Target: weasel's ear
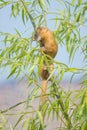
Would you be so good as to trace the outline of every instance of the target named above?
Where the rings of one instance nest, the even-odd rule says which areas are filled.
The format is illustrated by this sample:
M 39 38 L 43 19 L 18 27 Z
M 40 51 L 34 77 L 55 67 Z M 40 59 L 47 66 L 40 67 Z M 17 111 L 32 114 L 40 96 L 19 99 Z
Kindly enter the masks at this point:
M 40 26 L 37 28 L 37 30 L 38 32 L 42 30 L 44 28 Z

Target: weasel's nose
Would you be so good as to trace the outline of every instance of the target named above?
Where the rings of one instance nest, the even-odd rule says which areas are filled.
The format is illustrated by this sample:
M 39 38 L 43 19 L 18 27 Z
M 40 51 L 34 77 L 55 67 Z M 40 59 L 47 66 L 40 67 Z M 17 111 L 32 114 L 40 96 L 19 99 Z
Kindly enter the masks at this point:
M 34 36 L 34 40 L 37 40 L 38 36 L 36 33 Z

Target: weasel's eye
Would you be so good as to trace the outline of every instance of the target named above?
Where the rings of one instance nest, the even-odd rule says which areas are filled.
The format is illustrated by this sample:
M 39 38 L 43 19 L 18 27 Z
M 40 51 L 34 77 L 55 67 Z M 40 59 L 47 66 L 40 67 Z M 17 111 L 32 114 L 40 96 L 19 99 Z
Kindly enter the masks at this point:
M 37 40 L 38 36 L 38 34 L 35 34 L 34 37 L 35 40 Z

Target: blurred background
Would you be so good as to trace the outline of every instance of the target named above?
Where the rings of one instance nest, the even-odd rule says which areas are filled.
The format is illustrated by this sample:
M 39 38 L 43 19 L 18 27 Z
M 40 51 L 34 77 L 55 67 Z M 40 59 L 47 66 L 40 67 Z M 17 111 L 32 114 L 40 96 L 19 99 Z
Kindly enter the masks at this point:
M 21 20 L 21 19 L 20 15 L 19 17 L 15 19 L 16 18 L 11 17 L 11 13 L 10 15 L 11 10 L 10 6 L 6 6 L 6 7 L 0 9 L 0 32 L 7 32 L 15 34 L 15 29 L 18 29 L 20 33 L 24 33 L 24 36 L 29 37 L 32 31 L 32 26 L 29 20 L 28 22 L 27 22 L 25 26 Z M 26 81 L 22 81 L 22 88 L 21 86 L 19 90 L 19 86 L 20 86 L 18 82 L 20 81 L 16 79 L 14 79 L 14 76 L 9 78 L 8 80 L 7 77 L 9 75 L 10 69 L 9 67 L 3 68 L 4 67 L 0 68 L 0 89 L 1 93 L 4 93 L 1 95 L 7 96 L 5 95 L 9 95 L 8 90 L 12 93 L 11 91 L 15 91 L 17 93 L 18 90 L 18 94 L 21 93 L 21 91 L 25 87 L 23 86 L 27 86 L 28 85 L 24 82 Z M 58 48 L 58 53 L 55 59 L 56 60 L 60 62 L 62 62 L 66 64 L 70 67 L 76 67 L 80 68 L 84 66 L 84 62 L 83 60 L 84 58 L 82 53 L 81 52 L 80 48 L 79 47 L 79 51 L 76 52 L 73 62 L 69 62 L 69 56 L 66 50 L 65 46 L 61 45 L 59 44 L 61 43 L 58 43 L 59 49 Z M 52 16 L 52 14 L 47 17 L 47 25 L 50 30 L 54 30 L 54 24 L 55 22 L 49 19 L 55 18 L 54 17 L 54 13 Z M 48 9 L 49 11 L 50 12 L 57 9 L 62 9 L 63 7 L 57 4 L 52 0 L 50 7 L 52 7 Z M 63 83 L 64 83 L 68 84 L 71 76 L 71 73 L 67 73 L 67 75 L 66 73 L 63 79 Z M 77 83 L 78 85 L 78 82 L 81 78 L 81 76 L 82 75 L 78 74 L 73 78 L 73 84 L 75 84 L 75 87 Z M 83 37 L 86 33 L 87 35 L 87 31 L 84 26 L 83 28 L 82 26 L 81 30 L 81 34 Z M 5 47 L 2 41 L 2 39 L 0 36 L 0 49 L 4 48 Z M 3 98 L 1 99 L 5 101 L 5 99 Z M 3 89 L 4 91 L 1 90 Z M 15 97 L 17 97 L 16 95 Z M 7 98 L 6 96 L 5 98 Z M 15 88 L 17 89 L 14 89 Z M 20 92 L 19 91 L 20 89 Z M 4 92 L 5 91 L 7 92 Z

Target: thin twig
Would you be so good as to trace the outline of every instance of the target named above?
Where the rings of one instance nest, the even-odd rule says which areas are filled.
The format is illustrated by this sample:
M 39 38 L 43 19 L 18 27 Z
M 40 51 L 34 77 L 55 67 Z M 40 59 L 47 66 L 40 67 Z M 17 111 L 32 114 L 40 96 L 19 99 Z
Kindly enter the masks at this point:
M 5 113 L 10 110 L 11 110 L 16 107 L 26 102 L 27 101 L 23 101 L 21 102 L 20 102 L 12 106 L 7 109 L 3 110 L 0 111 L 0 113 Z
M 24 104 L 25 102 L 26 104 L 27 99 L 14 105 L 4 110 L 0 110 L 0 113 L 4 113 L 8 112 L 8 111 L 13 109 L 19 106 L 20 105 Z M 35 96 L 35 98 L 40 98 L 41 96 L 42 95 L 37 95 L 39 96 Z M 47 93 L 49 94 L 44 94 L 43 96 L 49 96 L 51 94 Z M 33 98 L 28 98 L 28 100 L 31 100 Z

